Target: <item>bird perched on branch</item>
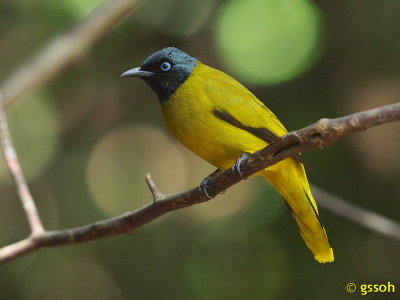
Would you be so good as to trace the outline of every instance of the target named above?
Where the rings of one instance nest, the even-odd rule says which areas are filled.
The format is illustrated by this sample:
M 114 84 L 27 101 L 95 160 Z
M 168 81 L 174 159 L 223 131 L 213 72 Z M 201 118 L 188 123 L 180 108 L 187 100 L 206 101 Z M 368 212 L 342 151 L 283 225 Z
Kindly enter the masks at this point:
M 243 154 L 252 153 L 264 147 L 288 132 L 274 114 L 245 87 L 227 74 L 206 65 L 182 51 L 173 47 L 168 47 L 150 55 L 140 67 L 131 69 L 123 73 L 121 77 L 140 77 L 149 85 L 158 96 L 167 127 L 171 132 L 184 146 L 221 170 L 225 170 L 236 164 L 240 166 L 240 158 Z M 319 217 L 318 209 L 310 189 L 300 155 L 296 155 L 285 159 L 257 173 L 270 182 L 285 201 L 295 221 L 306 244 L 313 254 L 316 260 L 321 263 L 334 261 L 333 251 L 329 243 L 325 230 Z M 207 196 L 206 184 L 203 190 Z

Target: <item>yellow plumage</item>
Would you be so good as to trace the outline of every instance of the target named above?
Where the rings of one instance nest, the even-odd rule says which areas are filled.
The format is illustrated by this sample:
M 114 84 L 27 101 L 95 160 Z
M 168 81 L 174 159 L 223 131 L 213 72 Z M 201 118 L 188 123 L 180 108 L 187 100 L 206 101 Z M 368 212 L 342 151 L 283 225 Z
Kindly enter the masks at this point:
M 240 83 L 224 73 L 203 64 L 197 60 L 196 66 L 189 77 L 176 90 L 169 99 L 161 104 L 164 117 L 168 128 L 177 139 L 189 149 L 219 169 L 224 170 L 232 166 L 243 153 L 252 153 L 266 146 L 268 142 L 245 130 L 237 127 L 219 118 L 214 114 L 215 110 L 224 111 L 245 126 L 256 128 L 266 128 L 277 136 L 281 136 L 287 132 L 284 127 L 270 110 Z M 317 206 L 311 193 L 303 165 L 292 158 L 288 158 L 258 173 L 271 183 L 278 192 L 285 200 L 293 216 L 308 247 L 312 252 L 316 260 L 323 263 L 334 261 L 333 252 L 324 229 L 319 219 Z

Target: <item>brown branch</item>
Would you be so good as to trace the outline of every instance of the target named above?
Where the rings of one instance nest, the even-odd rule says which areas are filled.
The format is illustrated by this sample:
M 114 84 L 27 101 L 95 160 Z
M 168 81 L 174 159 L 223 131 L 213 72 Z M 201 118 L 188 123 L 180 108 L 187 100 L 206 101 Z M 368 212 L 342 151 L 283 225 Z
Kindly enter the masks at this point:
M 108 0 L 97 7 L 91 14 L 64 33 L 53 40 L 36 56 L 25 63 L 12 74 L 5 81 L 0 84 L 0 89 L 3 94 L 3 99 L 6 107 L 26 93 L 38 88 L 44 85 L 64 69 L 80 60 L 91 47 L 98 40 L 106 33 L 119 21 L 141 2 L 140 0 Z
M 46 231 L 41 234 L 2 248 L 0 252 L 0 263 L 14 259 L 22 254 L 29 253 L 39 248 L 44 247 L 79 243 L 123 233 L 131 233 L 138 228 L 171 211 L 208 201 L 209 199 L 201 193 L 199 187 L 194 188 L 190 190 L 176 195 L 164 196 L 159 192 L 151 178 L 147 175 L 146 179 L 155 201 L 133 212 L 128 212 L 119 216 L 84 226 L 75 228 L 55 231 Z M 241 172 L 247 177 L 296 153 L 313 149 L 319 149 L 329 146 L 340 138 L 351 133 L 359 132 L 381 124 L 400 120 L 400 103 L 395 104 L 361 112 L 335 119 L 323 119 L 311 125 L 299 130 L 291 132 L 280 138 L 275 142 L 267 147 L 250 155 L 241 162 Z M 209 195 L 215 196 L 241 180 L 242 180 L 236 169 L 233 167 L 209 178 L 207 184 Z
M 386 123 L 400 121 L 400 102 L 394 104 L 360 112 L 342 117 L 333 119 L 322 119 L 315 123 L 299 130 L 290 132 L 283 136 L 267 147 L 256 152 L 251 155 L 246 159 L 242 161 L 240 169 L 244 177 L 248 177 L 253 174 L 266 168 L 294 154 L 314 149 L 322 149 L 331 145 L 340 138 L 349 134 L 363 131 L 371 127 Z M 232 168 L 227 170 L 220 175 L 211 178 L 208 182 L 210 186 L 208 190 L 209 195 L 215 196 L 225 189 L 222 187 L 229 187 L 241 180 L 240 175 Z
M 28 220 L 31 230 L 32 236 L 40 235 L 44 230 L 42 223 L 37 210 L 36 206 L 25 179 L 12 141 L 6 116 L 2 104 L 2 96 L 0 93 L 0 142 L 8 169 L 13 180 L 17 188 L 18 195 Z

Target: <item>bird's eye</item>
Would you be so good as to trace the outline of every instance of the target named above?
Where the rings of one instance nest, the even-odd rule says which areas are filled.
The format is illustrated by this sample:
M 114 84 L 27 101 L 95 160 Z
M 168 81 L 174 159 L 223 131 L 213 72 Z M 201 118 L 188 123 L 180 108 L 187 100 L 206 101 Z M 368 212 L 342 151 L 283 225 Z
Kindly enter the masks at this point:
M 166 61 L 165 61 L 161 63 L 160 68 L 163 72 L 166 72 L 171 70 L 172 66 L 170 62 Z

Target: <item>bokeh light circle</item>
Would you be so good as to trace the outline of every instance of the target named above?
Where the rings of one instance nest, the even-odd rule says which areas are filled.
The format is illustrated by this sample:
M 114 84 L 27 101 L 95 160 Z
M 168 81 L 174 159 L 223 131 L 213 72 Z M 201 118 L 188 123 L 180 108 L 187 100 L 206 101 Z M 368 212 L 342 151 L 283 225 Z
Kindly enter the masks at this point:
M 30 179 L 40 176 L 52 160 L 56 153 L 58 147 L 60 136 L 60 124 L 57 112 L 51 99 L 44 93 L 35 93 L 23 99 L 9 109 L 7 111 L 8 120 L 11 134 L 16 151 L 25 176 Z M 10 181 L 7 169 L 4 161 L 2 157 L 0 165 L 0 182 L 9 183 Z
M 21 280 L 25 280 L 24 288 L 19 291 L 17 299 L 43 300 L 56 299 L 86 299 L 107 300 L 111 299 L 120 300 L 125 299 L 122 291 L 117 281 L 108 270 L 101 265 L 98 261 L 93 259 L 94 254 L 85 254 L 83 250 L 66 254 L 62 253 L 57 250 L 53 250 L 44 255 L 37 255 L 32 263 L 27 267 L 19 272 Z M 45 289 L 42 283 L 50 283 Z M 55 276 L 62 273 L 62 276 Z
M 254 84 L 277 84 L 291 79 L 306 71 L 319 56 L 319 44 L 321 33 L 321 25 L 319 12 L 312 3 L 306 0 L 234 0 L 227 3 L 221 10 L 217 19 L 215 38 L 220 57 L 227 67 L 239 78 Z
M 169 139 L 160 129 L 146 125 L 127 125 L 113 130 L 101 139 L 94 148 L 89 159 L 86 175 L 89 189 L 95 204 L 104 214 L 111 216 L 138 208 L 152 201 L 152 197 L 144 180 L 146 173 L 150 172 L 159 189 L 165 193 L 174 193 L 182 191 L 186 183 L 187 171 L 180 151 L 176 143 Z

